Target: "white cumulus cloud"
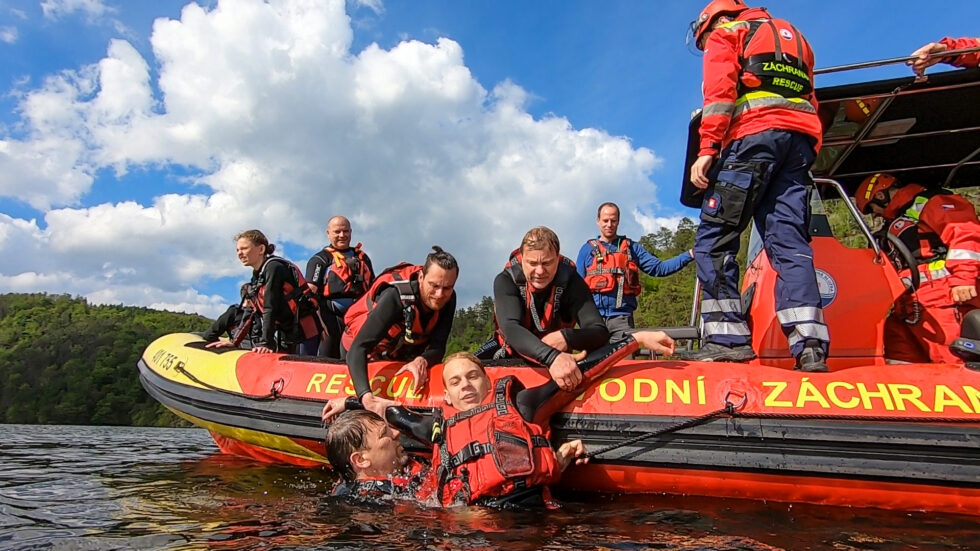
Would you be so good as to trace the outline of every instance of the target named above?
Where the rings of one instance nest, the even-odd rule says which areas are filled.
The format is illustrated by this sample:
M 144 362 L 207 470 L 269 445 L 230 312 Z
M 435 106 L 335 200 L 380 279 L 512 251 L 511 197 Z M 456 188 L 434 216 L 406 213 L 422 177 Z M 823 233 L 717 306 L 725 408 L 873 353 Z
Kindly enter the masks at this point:
M 634 214 L 632 225 L 645 231 L 676 222 L 632 209 L 656 195 L 649 176 L 662 163 L 653 152 L 598 129 L 574 127 L 562 116 L 532 117 L 525 106 L 529 93 L 512 81 L 493 83 L 489 90 L 470 74 L 460 44 L 446 37 L 430 43 L 407 39 L 387 50 L 374 44 L 358 52 L 350 50 L 354 31 L 343 0 L 223 0 L 211 9 L 188 3 L 177 19 L 157 19 L 150 40 L 153 58 L 147 60 L 125 40 L 110 41 L 104 58 L 86 67 L 64 70 L 22 96 L 17 134 L 0 135 L 0 195 L 24 201 L 45 214 L 41 222 L 0 215 L 0 289 L 69 292 L 100 302 L 117 302 L 220 313 L 224 298 L 201 291 L 217 277 L 248 278 L 234 256 L 232 236 L 246 228 L 259 228 L 304 266 L 309 254 L 323 244 L 323 226 L 330 216 L 343 213 L 352 219 L 355 241 L 362 241 L 378 268 L 403 260 L 421 261 L 434 243 L 457 255 L 462 269 L 458 286 L 464 306 L 490 292 L 491 280 L 529 227 L 548 224 L 564 239 L 563 252 L 572 258 L 583 241 L 594 234 L 595 205 L 612 199 Z M 102 181 L 133 173 L 144 176 L 126 182 L 168 178 L 168 193 L 143 201 L 127 197 L 95 205 L 86 200 Z M 47 1 L 46 15 L 105 8 L 99 1 Z M 382 13 L 380 2 L 362 0 L 360 4 Z

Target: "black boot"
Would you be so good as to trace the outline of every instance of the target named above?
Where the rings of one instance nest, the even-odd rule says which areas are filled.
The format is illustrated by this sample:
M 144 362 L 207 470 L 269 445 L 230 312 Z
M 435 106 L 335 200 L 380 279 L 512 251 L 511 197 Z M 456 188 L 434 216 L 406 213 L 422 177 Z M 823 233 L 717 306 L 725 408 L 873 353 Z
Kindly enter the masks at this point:
M 677 354 L 687 361 L 718 362 L 742 362 L 754 359 L 756 355 L 750 345 L 743 345 L 732 347 L 710 342 L 703 345 L 700 349 L 689 352 L 682 352 Z
M 803 350 L 797 358 L 795 370 L 806 372 L 828 372 L 829 368 L 825 362 L 826 355 L 819 341 L 807 339 Z

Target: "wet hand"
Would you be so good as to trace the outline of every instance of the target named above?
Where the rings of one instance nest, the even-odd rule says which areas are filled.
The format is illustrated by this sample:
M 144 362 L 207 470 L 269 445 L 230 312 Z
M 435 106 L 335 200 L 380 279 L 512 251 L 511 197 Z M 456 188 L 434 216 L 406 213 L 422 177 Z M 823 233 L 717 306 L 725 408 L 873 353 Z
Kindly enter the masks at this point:
M 334 417 L 346 410 L 346 398 L 341 397 L 330 400 L 325 404 L 321 414 L 321 419 L 324 424 L 330 423 Z
M 428 362 L 423 357 L 419 356 L 412 361 L 403 365 L 395 374 L 395 376 L 407 372 L 411 374 L 414 380 L 414 387 L 416 391 L 420 390 L 427 382 L 428 378 L 428 369 L 427 371 Z
M 545 344 L 562 352 L 568 352 L 568 345 L 563 333 L 559 330 L 547 334 L 540 340 Z
M 674 340 L 663 331 L 637 331 L 631 335 L 641 346 L 659 354 L 666 355 L 670 355 L 674 354 Z
M 212 342 L 205 345 L 205 348 L 209 349 L 213 349 L 228 348 L 234 347 L 234 343 L 230 341 L 222 340 Z
M 383 419 L 386 419 L 385 414 L 386 409 L 391 406 L 401 406 L 400 403 L 389 399 L 381 398 L 372 393 L 368 393 L 361 397 L 361 402 L 364 408 L 377 414 Z
M 574 440 L 565 443 L 560 446 L 556 452 L 556 458 L 558 462 L 560 470 L 563 471 L 573 462 L 579 465 L 588 463 L 589 458 L 585 457 L 586 449 L 582 440 Z
M 969 301 L 977 296 L 976 286 L 972 285 L 964 285 L 960 286 L 951 287 L 951 297 L 954 302 L 959 303 Z
M 706 189 L 709 184 L 708 173 L 716 156 L 712 155 L 700 155 L 691 166 L 691 182 L 697 187 L 701 189 Z
M 582 381 L 582 374 L 573 355 L 566 353 L 562 353 L 558 355 L 549 368 L 549 373 L 561 390 L 568 391 L 573 391 Z

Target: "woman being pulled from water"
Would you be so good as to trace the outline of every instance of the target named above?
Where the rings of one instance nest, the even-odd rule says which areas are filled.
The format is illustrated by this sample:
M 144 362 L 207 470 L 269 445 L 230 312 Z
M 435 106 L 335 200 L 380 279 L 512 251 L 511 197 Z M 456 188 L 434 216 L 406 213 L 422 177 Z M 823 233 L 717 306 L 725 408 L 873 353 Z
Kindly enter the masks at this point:
M 386 408 L 386 420 L 361 408 L 356 398 L 337 398 L 327 403 L 322 414 L 325 422 L 349 408 L 328 427 L 326 438 L 328 460 L 344 479 L 333 493 L 357 499 L 411 498 L 447 506 L 475 504 L 496 507 L 552 504 L 547 486 L 558 481 L 563 470 L 573 463 L 585 463 L 585 448 L 580 439 L 564 443 L 555 451 L 547 438 L 549 419 L 610 367 L 643 346 L 657 353 L 673 354 L 673 340 L 661 331 L 641 331 L 596 351 L 578 363 L 583 381 L 574 391 L 562 391 L 553 380 L 526 390 L 513 375 L 491 381 L 479 359 L 467 352 L 454 354 L 445 359 L 442 375 L 448 405 L 444 410 L 422 416 L 398 405 Z M 398 441 L 400 431 L 434 449 L 431 466 L 407 454 Z

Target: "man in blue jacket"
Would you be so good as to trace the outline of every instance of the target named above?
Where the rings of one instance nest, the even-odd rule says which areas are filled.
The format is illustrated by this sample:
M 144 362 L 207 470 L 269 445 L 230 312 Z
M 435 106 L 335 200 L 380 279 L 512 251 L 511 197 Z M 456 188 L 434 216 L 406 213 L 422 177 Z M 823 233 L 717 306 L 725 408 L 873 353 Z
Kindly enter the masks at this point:
M 600 205 L 597 215 L 598 237 L 583 244 L 577 258 L 577 269 L 593 293 L 593 299 L 610 332 L 610 343 L 622 339 L 634 325 L 633 312 L 638 308 L 637 297 L 641 292 L 640 271 L 654 277 L 668 276 L 680 270 L 693 260 L 693 251 L 688 251 L 668 260 L 662 260 L 650 253 L 639 244 L 624 236 L 617 235 L 620 216 L 620 209 L 615 203 L 607 202 Z

